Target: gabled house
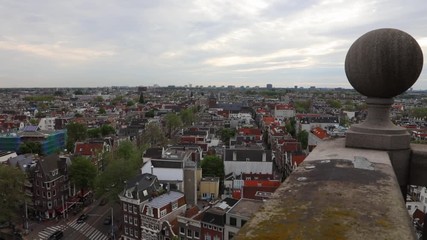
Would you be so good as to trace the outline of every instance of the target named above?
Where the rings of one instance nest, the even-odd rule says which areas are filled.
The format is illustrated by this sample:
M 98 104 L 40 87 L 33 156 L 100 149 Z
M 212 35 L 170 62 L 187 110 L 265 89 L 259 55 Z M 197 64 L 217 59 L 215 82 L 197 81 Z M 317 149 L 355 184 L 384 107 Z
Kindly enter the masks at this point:
M 204 213 L 201 222 L 201 239 L 221 240 L 224 239 L 224 234 L 225 230 L 224 229 L 226 221 L 226 213 L 230 208 L 236 204 L 238 200 L 230 198 L 226 198 L 209 209 Z
M 142 225 L 141 218 L 141 213 L 146 203 L 154 198 L 163 192 L 163 189 L 160 184 L 156 176 L 148 173 L 144 173 L 146 174 L 141 174 L 134 178 L 126 182 L 124 190 L 119 194 L 119 198 L 121 202 L 122 206 L 123 214 L 123 222 L 124 236 L 123 236 L 125 240 L 136 239 L 141 239 L 142 237 L 141 229 Z
M 165 221 L 169 222 L 169 223 L 176 219 L 179 214 L 185 212 L 186 208 L 186 204 L 184 194 L 180 192 L 172 191 L 168 191 L 168 192 L 156 197 L 149 201 L 144 204 L 141 211 L 141 238 L 149 240 L 157 240 L 161 234 L 162 228 Z M 126 228 L 125 231 L 126 234 Z
M 37 163 L 34 169 L 33 191 L 34 197 L 34 207 L 39 217 L 48 219 L 55 218 L 58 214 L 56 210 L 58 209 L 62 209 L 71 193 L 70 186 L 70 182 L 68 176 L 68 163 L 66 158 L 61 158 L 57 155 L 53 154 L 44 157 L 37 161 Z

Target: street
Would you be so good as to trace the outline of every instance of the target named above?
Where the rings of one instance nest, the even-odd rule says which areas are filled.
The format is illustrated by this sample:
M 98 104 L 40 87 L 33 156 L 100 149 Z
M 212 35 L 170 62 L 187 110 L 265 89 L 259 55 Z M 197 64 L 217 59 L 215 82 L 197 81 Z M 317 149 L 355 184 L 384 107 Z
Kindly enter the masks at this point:
M 109 203 L 103 206 L 99 206 L 99 200 L 86 207 L 83 211 L 76 215 L 69 214 L 68 219 L 63 219 L 59 221 L 51 220 L 50 222 L 40 223 L 33 223 L 34 227 L 34 231 L 24 238 L 30 240 L 47 240 L 51 234 L 58 230 L 63 231 L 64 235 L 63 240 L 82 240 L 86 239 L 97 240 L 107 240 L 111 235 L 112 227 L 111 223 L 108 225 L 104 225 L 104 219 L 112 215 L 111 209 L 114 208 L 113 216 L 114 224 L 114 228 L 116 232 L 121 221 L 120 205 L 117 203 Z M 77 218 L 84 213 L 90 217 L 82 223 L 77 223 Z

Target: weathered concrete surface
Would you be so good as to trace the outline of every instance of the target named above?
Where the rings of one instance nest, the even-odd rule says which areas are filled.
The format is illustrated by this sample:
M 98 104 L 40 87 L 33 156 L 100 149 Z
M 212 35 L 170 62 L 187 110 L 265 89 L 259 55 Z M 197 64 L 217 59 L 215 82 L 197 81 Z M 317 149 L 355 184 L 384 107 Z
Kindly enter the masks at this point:
M 409 180 L 409 184 L 423 186 L 427 186 L 427 145 L 419 144 L 411 144 L 411 151 L 412 149 L 410 165 Z
M 283 183 L 270 200 L 266 202 L 261 210 L 244 227 L 234 239 L 329 239 L 415 239 L 413 229 L 387 152 L 381 151 L 345 148 L 343 139 L 320 143 L 299 168 Z

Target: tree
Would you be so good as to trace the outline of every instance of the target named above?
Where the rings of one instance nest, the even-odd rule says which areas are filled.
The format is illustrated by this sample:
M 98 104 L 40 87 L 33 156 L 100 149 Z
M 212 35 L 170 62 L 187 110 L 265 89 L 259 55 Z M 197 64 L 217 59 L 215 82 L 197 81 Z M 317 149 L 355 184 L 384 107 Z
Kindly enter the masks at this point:
M 142 138 L 144 143 L 149 144 L 153 146 L 165 146 L 167 143 L 167 139 L 163 131 L 158 124 L 154 122 L 150 122 L 150 123 L 146 125 Z
M 136 105 L 134 104 L 136 103 L 132 100 L 127 101 L 127 104 L 125 104 L 129 107 Z
M 105 170 L 98 176 L 95 183 L 96 195 L 99 196 L 106 194 L 111 199 L 117 198 L 117 196 L 123 189 L 123 185 L 125 180 L 130 179 L 137 175 L 140 167 L 142 166 L 142 153 L 145 148 L 139 149 L 129 141 L 121 143 L 115 151 L 108 153 L 106 157 L 107 161 Z
M 177 114 L 173 113 L 169 113 L 165 116 L 166 126 L 168 130 L 168 134 L 170 138 L 173 131 L 177 129 L 182 126 L 182 122 L 180 118 Z
M 221 179 L 225 178 L 224 177 L 224 163 L 222 159 L 217 156 L 213 155 L 209 155 L 205 157 L 204 158 L 201 163 L 202 173 L 203 177 L 209 176 L 213 176 L 218 177 Z
M 410 116 L 417 118 L 421 118 L 423 119 L 427 117 L 427 108 L 421 107 L 418 107 L 410 109 Z
M 67 124 L 67 147 L 68 151 L 73 151 L 75 142 L 78 141 L 82 141 L 86 139 L 87 137 L 87 129 L 85 125 L 78 123 L 74 122 Z
M 311 102 L 312 101 L 308 100 L 306 101 L 296 101 L 294 104 L 296 111 L 297 112 L 302 113 L 306 112 L 304 113 L 310 112 Z
M 217 133 L 219 136 L 222 142 L 228 145 L 229 145 L 229 142 L 230 138 L 234 137 L 236 132 L 234 129 L 226 128 L 222 128 L 217 131 Z
M 342 107 L 342 105 L 340 101 L 339 100 L 329 99 L 326 101 L 328 105 L 329 105 L 333 108 L 337 108 L 338 109 Z
M 99 128 L 92 128 L 94 129 L 89 129 L 87 130 L 87 134 L 89 138 L 99 138 L 101 135 L 101 129 Z
M 105 124 L 100 127 L 100 132 L 103 137 L 107 136 L 111 134 L 115 134 L 116 132 L 116 130 L 111 125 Z
M 307 131 L 304 130 L 300 131 L 297 135 L 297 139 L 301 144 L 303 149 L 306 149 L 308 145 L 308 139 L 309 133 Z
M 97 168 L 92 164 L 90 160 L 85 157 L 79 156 L 72 160 L 72 163 L 70 167 L 70 180 L 75 184 L 77 188 L 80 188 L 82 192 L 86 189 L 92 189 L 94 186 L 95 179 L 97 175 Z
M 189 108 L 185 109 L 180 112 L 180 116 L 182 123 L 186 126 L 190 126 L 195 120 L 195 115 L 193 109 Z
M 296 136 L 296 122 L 295 118 L 290 118 L 285 125 L 286 131 L 295 138 Z
M 153 118 L 155 114 L 154 111 L 154 109 L 153 109 L 149 110 L 149 111 L 145 113 L 145 117 L 148 118 Z
M 105 108 L 101 107 L 100 109 L 99 107 L 98 114 L 99 114 L 103 115 L 107 113 L 106 112 Z
M 20 146 L 19 150 L 20 154 L 30 153 L 42 155 L 42 147 L 40 142 L 36 142 L 31 141 L 27 142 L 23 142 Z
M 3 164 L 0 164 L 0 199 L 3 201 L 0 201 L 0 222 L 10 221 L 14 221 L 18 220 L 21 216 L 20 211 L 25 202 L 26 198 L 24 191 L 24 184 L 26 180 L 25 174 L 18 168 Z

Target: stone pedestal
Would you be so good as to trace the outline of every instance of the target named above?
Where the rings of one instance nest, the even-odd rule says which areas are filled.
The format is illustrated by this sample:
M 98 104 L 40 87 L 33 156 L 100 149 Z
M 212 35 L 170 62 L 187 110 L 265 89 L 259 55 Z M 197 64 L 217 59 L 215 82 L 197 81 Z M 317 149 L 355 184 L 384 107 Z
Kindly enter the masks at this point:
M 406 129 L 395 125 L 390 121 L 389 112 L 390 107 L 393 102 L 393 98 L 368 98 L 366 102 L 368 106 L 368 112 L 367 119 L 361 124 L 354 125 L 346 132 L 346 146 L 349 147 L 383 150 L 400 150 L 409 149 L 410 139 L 410 135 Z

